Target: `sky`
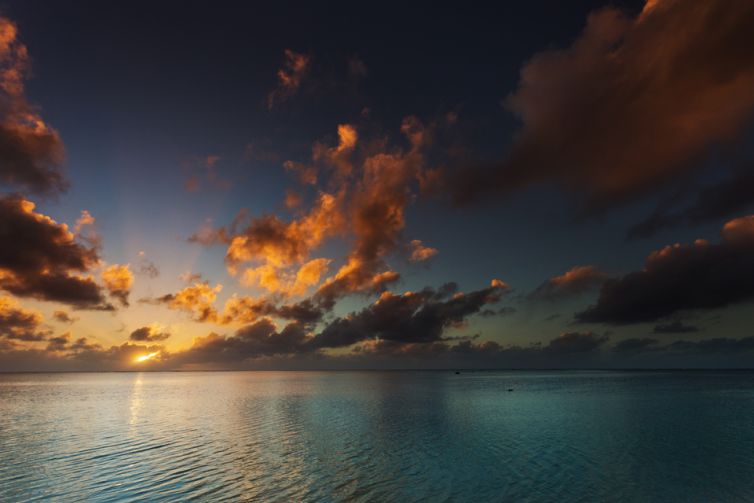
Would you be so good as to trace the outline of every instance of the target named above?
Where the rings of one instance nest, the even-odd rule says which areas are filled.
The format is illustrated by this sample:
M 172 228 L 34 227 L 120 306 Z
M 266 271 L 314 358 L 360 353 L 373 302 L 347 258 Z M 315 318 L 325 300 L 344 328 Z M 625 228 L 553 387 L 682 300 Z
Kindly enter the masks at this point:
M 327 9 L 311 4 L 240 5 L 236 2 L 59 2 L 29 0 L 0 3 L 0 371 L 442 368 L 749 368 L 754 350 L 754 4 L 741 0 L 572 1 L 511 2 L 503 5 L 335 4 Z

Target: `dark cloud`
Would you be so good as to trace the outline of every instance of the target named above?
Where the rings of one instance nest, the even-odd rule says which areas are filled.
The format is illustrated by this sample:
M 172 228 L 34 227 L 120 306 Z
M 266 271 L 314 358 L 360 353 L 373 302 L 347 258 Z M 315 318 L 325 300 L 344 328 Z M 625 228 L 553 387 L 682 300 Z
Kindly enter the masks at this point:
M 749 209 L 754 206 L 754 168 L 748 167 L 747 171 L 740 172 L 725 181 L 704 187 L 698 192 L 694 201 L 687 207 L 679 211 L 673 211 L 663 205 L 658 208 L 645 220 L 631 227 L 628 232 L 628 238 L 644 238 L 649 237 L 664 229 L 684 224 L 696 225 L 711 220 L 728 217 Z
M 539 300 L 554 301 L 582 294 L 598 287 L 607 279 L 608 275 L 600 271 L 594 266 L 589 265 L 587 266 L 576 266 L 561 275 L 550 278 L 543 283 L 527 296 L 532 300 Z
M 64 159 L 64 148 L 57 132 L 47 125 L 38 114 L 35 107 L 27 101 L 24 88 L 24 80 L 31 70 L 26 46 L 17 40 L 17 26 L 6 18 L 0 16 L 0 37 L 2 41 L 0 48 L 0 183 L 22 190 L 43 194 L 54 194 L 64 191 L 68 185 L 61 170 L 61 165 Z
M 515 308 L 508 306 L 504 306 L 497 309 L 485 309 L 480 312 L 480 316 L 487 317 L 493 317 L 498 316 L 502 317 L 504 316 L 508 316 L 517 312 Z
M 487 288 L 466 294 L 458 293 L 446 300 L 435 300 L 436 292 L 426 289 L 420 292 L 397 295 L 387 292 L 381 295 L 377 302 L 359 312 L 344 318 L 338 318 L 328 325 L 311 340 L 310 344 L 317 348 L 333 348 L 347 346 L 366 339 L 377 339 L 405 343 L 424 343 L 442 340 L 445 330 L 452 326 L 459 326 L 471 315 L 479 313 L 485 306 L 498 302 L 507 289 L 500 281 Z
M 734 140 L 750 120 L 754 106 L 754 56 L 751 51 L 751 31 L 754 24 L 754 3 L 735 0 L 713 0 L 691 3 L 681 0 L 649 1 L 639 15 L 631 16 L 611 6 L 590 13 L 584 30 L 569 48 L 549 50 L 534 55 L 521 71 L 520 85 L 506 100 L 507 107 L 521 119 L 523 126 L 504 161 L 487 169 L 465 170 L 454 180 L 453 193 L 461 203 L 508 193 L 535 183 L 555 183 L 587 196 L 589 207 L 594 208 L 618 204 L 678 178 L 696 169 L 711 146 Z
M 677 320 L 670 323 L 664 324 L 659 324 L 654 327 L 653 332 L 656 333 L 688 333 L 695 332 L 699 331 L 698 327 L 691 325 L 687 325 L 680 321 Z
M 293 96 L 300 88 L 303 80 L 309 72 L 312 57 L 286 48 L 284 52 L 285 59 L 283 67 L 278 70 L 277 75 L 277 87 L 267 96 L 267 107 L 270 109 Z
M 153 279 L 159 276 L 159 270 L 155 264 L 150 260 L 146 258 L 142 252 L 140 255 L 140 259 L 138 265 L 138 274 L 149 277 Z M 193 279 L 200 279 L 200 275 L 199 277 Z
M 711 244 L 705 241 L 697 241 L 690 245 L 671 245 L 650 254 L 643 269 L 606 282 L 602 287 L 597 304 L 576 315 L 576 321 L 618 324 L 624 324 L 656 321 L 684 310 L 721 308 L 731 304 L 754 299 L 754 215 L 733 220 L 725 224 L 722 231 L 722 241 L 718 244 Z
M 64 303 L 80 309 L 113 309 L 105 300 L 100 286 L 89 276 L 85 275 L 99 263 L 97 249 L 87 247 L 77 241 L 66 225 L 58 223 L 45 215 L 34 211 L 34 204 L 18 196 L 9 195 L 0 198 L 0 241 L 3 245 L 0 249 L 0 288 L 19 296 Z
M 149 342 L 154 342 L 163 341 L 169 338 L 171 334 L 166 332 L 159 332 L 154 328 L 149 326 L 145 326 L 137 329 L 132 332 L 129 337 L 130 341 Z
M 66 323 L 71 324 L 79 320 L 77 319 L 79 318 L 71 316 L 68 312 L 57 310 L 53 312 L 53 317 L 58 321 L 62 323 Z
M 11 339 L 23 341 L 39 341 L 45 339 L 50 332 L 43 327 L 43 318 L 38 312 L 29 310 L 23 308 L 15 301 L 11 298 L 2 296 L 0 299 L 0 339 Z
M 51 337 L 48 339 L 48 344 L 46 348 L 47 352 L 63 351 L 69 349 L 70 345 L 71 333 L 65 333 L 59 336 Z
M 317 308 L 307 300 L 289 308 L 294 312 L 287 317 L 295 320 L 279 331 L 271 320 L 259 316 L 268 315 L 281 317 L 285 309 L 249 299 L 236 298 L 238 305 L 226 309 L 226 316 L 235 321 L 247 319 L 254 321 L 231 336 L 213 334 L 197 339 L 191 349 L 178 358 L 184 363 L 220 362 L 238 362 L 248 359 L 283 355 L 294 356 L 318 353 L 323 349 L 347 347 L 361 342 L 383 341 L 400 345 L 429 343 L 446 341 L 444 334 L 448 328 L 462 324 L 468 317 L 479 312 L 487 305 L 499 301 L 506 289 L 499 281 L 487 288 L 465 294 L 458 293 L 445 300 L 438 299 L 438 292 L 428 288 L 419 292 L 400 295 L 385 293 L 375 303 L 359 312 L 330 322 L 317 335 L 310 332 L 311 324 L 319 315 Z
M 306 343 L 307 334 L 304 328 L 296 323 L 287 324 L 282 331 L 278 332 L 274 324 L 269 319 L 262 319 L 237 331 L 233 336 L 224 336 L 212 333 L 205 337 L 197 338 L 191 348 L 176 357 L 180 363 L 208 363 L 237 362 L 255 358 L 284 355 L 295 355 L 306 351 Z
M 663 348 L 666 351 L 670 351 L 690 353 L 712 354 L 719 353 L 742 353 L 754 350 L 754 337 L 747 337 L 742 339 L 720 338 L 707 339 L 696 341 L 677 341 Z
M 546 353 L 557 355 L 562 355 L 595 351 L 603 344 L 608 341 L 608 337 L 604 335 L 598 335 L 591 332 L 570 332 L 562 334 L 551 341 L 541 349 Z
M 17 346 L 12 348 L 0 346 L 0 367 L 5 371 L 96 371 L 131 371 L 136 368 L 148 370 L 158 370 L 170 368 L 167 361 L 168 355 L 162 346 L 125 343 L 119 346 L 113 346 L 106 348 L 83 337 L 74 340 L 70 333 L 48 339 L 46 348 Z M 153 352 L 155 356 L 147 361 L 136 363 L 136 358 Z
M 631 338 L 620 341 L 616 344 L 613 349 L 615 352 L 622 353 L 635 353 L 644 351 L 655 346 L 660 342 L 656 339 L 648 338 Z

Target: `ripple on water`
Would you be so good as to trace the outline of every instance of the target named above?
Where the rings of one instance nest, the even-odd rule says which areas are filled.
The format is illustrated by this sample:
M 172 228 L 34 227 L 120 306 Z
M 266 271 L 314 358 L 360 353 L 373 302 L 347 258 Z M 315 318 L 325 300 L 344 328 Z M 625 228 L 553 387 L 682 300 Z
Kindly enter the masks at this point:
M 754 501 L 754 373 L 669 372 L 481 372 L 458 375 L 448 372 L 259 372 L 208 373 L 0 375 L 0 501 L 334 501 Z

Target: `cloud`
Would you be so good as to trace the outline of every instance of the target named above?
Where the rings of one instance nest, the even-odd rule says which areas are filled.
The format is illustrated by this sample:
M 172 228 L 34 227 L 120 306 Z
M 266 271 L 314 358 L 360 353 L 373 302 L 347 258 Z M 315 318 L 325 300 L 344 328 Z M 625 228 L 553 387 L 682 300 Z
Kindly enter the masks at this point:
M 587 196 L 591 208 L 613 205 L 643 194 L 698 168 L 710 147 L 734 140 L 751 118 L 754 107 L 754 61 L 750 49 L 750 34 L 754 21 L 754 3 L 731 0 L 712 0 L 690 4 L 682 0 L 649 1 L 640 15 L 632 16 L 610 6 L 590 13 L 585 28 L 569 48 L 543 51 L 533 56 L 522 68 L 519 86 L 506 100 L 506 107 L 521 119 L 522 127 L 505 159 L 493 167 L 460 173 L 454 183 L 456 200 L 468 202 L 483 197 L 509 193 L 535 183 L 555 183 Z
M 113 309 L 105 300 L 101 288 L 90 276 L 85 275 L 98 265 L 99 257 L 96 248 L 86 246 L 75 239 L 75 235 L 70 232 L 66 224 L 60 224 L 51 218 L 35 211 L 35 204 L 17 195 L 0 196 L 0 242 L 4 243 L 0 250 L 0 288 L 21 297 L 32 297 L 40 300 L 57 301 L 79 309 Z
M 180 280 L 186 283 L 193 283 L 202 282 L 203 278 L 200 273 L 196 273 L 189 271 L 185 271 L 178 276 Z
M 18 40 L 18 31 L 16 25 L 6 17 L 0 17 L 0 183 L 22 190 L 43 194 L 56 194 L 65 190 L 68 185 L 61 170 L 61 165 L 64 159 L 64 147 L 57 132 L 46 124 L 38 114 L 35 107 L 28 102 L 25 95 L 24 81 L 30 71 L 30 64 L 26 46 Z
M 656 339 L 648 338 L 631 338 L 623 340 L 616 344 L 613 348 L 614 351 L 620 353 L 635 353 L 645 351 L 655 346 L 660 342 Z
M 722 338 L 705 339 L 698 341 L 677 341 L 663 348 L 663 350 L 679 352 L 709 354 L 722 353 L 742 353 L 754 350 L 754 337 L 747 337 L 742 339 Z
M 128 342 L 107 348 L 84 337 L 74 339 L 71 333 L 64 334 L 47 339 L 47 344 L 44 348 L 29 346 L 0 347 L 0 367 L 7 371 L 119 371 L 139 369 L 155 370 L 168 368 L 169 353 L 160 345 L 133 344 Z M 136 364 L 136 357 L 155 352 L 155 357 L 141 363 Z
M 140 302 L 167 306 L 168 308 L 189 313 L 194 321 L 222 324 L 248 324 L 255 323 L 264 317 L 274 317 L 285 320 L 292 320 L 305 326 L 318 322 L 324 315 L 324 309 L 309 298 L 293 303 L 281 303 L 265 298 L 234 295 L 227 299 L 221 312 L 214 306 L 218 294 L 222 289 L 222 285 L 218 284 L 212 288 L 207 282 L 190 285 L 182 289 L 175 294 L 169 294 L 153 299 L 141 299 Z
M 691 204 L 680 210 L 673 211 L 664 204 L 657 208 L 649 217 L 631 227 L 628 232 L 628 238 L 644 238 L 649 237 L 664 229 L 684 224 L 696 225 L 709 221 L 730 216 L 754 206 L 754 169 L 747 167 L 748 171 L 740 171 L 724 181 L 706 186 L 699 191 Z
M 199 283 L 197 282 L 182 289 L 175 294 L 167 294 L 155 299 L 142 299 L 141 302 L 157 304 L 164 304 L 173 309 L 190 313 L 195 321 L 204 322 L 215 322 L 218 318 L 217 310 L 214 305 L 217 295 L 223 288 L 220 283 L 212 287 L 207 282 Z
M 39 312 L 24 309 L 14 300 L 7 296 L 0 296 L 0 338 L 27 341 L 37 341 L 45 339 L 50 331 L 43 328 L 43 320 L 42 316 Z
M 698 240 L 690 245 L 675 244 L 663 248 L 650 254 L 643 269 L 606 282 L 602 287 L 597 304 L 576 315 L 576 319 L 581 322 L 623 324 L 657 321 L 683 310 L 714 309 L 754 299 L 754 215 L 731 220 L 722 228 L 722 241 L 718 244 L 711 244 L 703 240 Z
M 256 286 L 273 293 L 280 293 L 286 295 L 303 295 L 308 288 L 319 283 L 320 279 L 327 271 L 330 259 L 318 258 L 306 262 L 294 273 L 290 273 L 269 263 L 261 266 L 247 268 L 241 278 L 241 283 L 246 286 Z
M 589 265 L 587 266 L 576 266 L 561 275 L 550 278 L 534 290 L 529 296 L 529 299 L 553 301 L 582 294 L 592 289 L 599 287 L 606 279 L 608 275 L 598 270 L 595 266 Z
M 274 215 L 266 215 L 252 220 L 244 229 L 228 238 L 229 244 L 226 256 L 229 271 L 235 272 L 242 263 L 260 261 L 276 268 L 285 267 L 301 263 L 308 258 L 312 250 L 319 246 L 325 238 L 335 235 L 342 231 L 344 224 L 339 196 L 322 192 L 319 196 L 313 208 L 307 213 L 289 222 L 285 222 Z M 223 231 L 228 236 L 233 232 Z
M 156 342 L 163 341 L 169 338 L 171 334 L 167 332 L 160 332 L 156 327 L 145 326 L 132 331 L 129 337 L 130 341 L 147 342 Z
M 359 312 L 344 318 L 338 318 L 327 326 L 310 341 L 310 345 L 319 348 L 334 348 L 346 346 L 368 339 L 377 339 L 403 343 L 424 343 L 442 340 L 445 330 L 453 326 L 461 326 L 469 316 L 479 313 L 486 305 L 496 303 L 507 290 L 505 286 L 494 282 L 490 287 L 465 294 L 457 293 L 446 300 L 437 300 L 435 291 L 430 289 L 398 295 L 385 291 L 375 303 Z
M 262 318 L 270 316 L 286 320 L 292 320 L 303 326 L 308 326 L 321 320 L 324 314 L 323 309 L 308 299 L 295 303 L 279 305 L 267 299 L 256 299 L 244 296 L 232 296 L 225 304 L 222 314 L 219 318 L 221 323 L 244 323 L 248 324 L 257 322 Z
M 690 325 L 685 324 L 677 320 L 670 323 L 656 325 L 653 330 L 653 333 L 686 333 L 697 332 L 699 331 L 698 327 Z
M 591 352 L 597 349 L 607 341 L 609 337 L 602 335 L 602 336 L 589 332 L 567 332 L 552 340 L 542 348 L 544 352 L 557 355 Z
M 48 338 L 48 344 L 45 350 L 49 352 L 54 352 L 63 351 L 69 348 L 71 336 L 70 332 L 65 333 L 58 336 Z
M 218 164 L 222 158 L 216 155 L 210 155 L 201 157 L 192 157 L 185 160 L 182 165 L 186 178 L 184 183 L 184 187 L 187 192 L 198 192 L 204 186 L 210 187 L 222 190 L 229 190 L 232 186 L 231 182 L 220 175 L 218 168 Z
M 79 318 L 71 316 L 69 313 L 60 310 L 56 310 L 53 314 L 54 319 L 62 323 L 66 323 L 71 324 L 79 320 L 77 319 Z
M 296 323 L 287 324 L 279 333 L 271 320 L 264 319 L 252 324 L 241 328 L 232 336 L 224 336 L 212 333 L 205 337 L 197 338 L 190 349 L 177 357 L 181 363 L 236 362 L 248 359 L 269 356 L 296 354 L 301 352 L 307 337 L 304 329 Z
M 285 101 L 295 95 L 309 71 L 311 63 L 311 57 L 286 48 L 284 52 L 285 59 L 283 67 L 277 71 L 278 85 L 267 97 L 267 106 L 270 110 L 275 106 Z
M 424 245 L 421 240 L 415 239 L 410 242 L 411 251 L 410 252 L 410 261 L 415 262 L 422 262 L 428 260 L 436 255 L 440 252 L 436 249 Z
M 325 305 L 331 305 L 341 296 L 356 292 L 380 292 L 400 278 L 398 273 L 387 268 L 383 259 L 401 243 L 401 233 L 405 226 L 405 210 L 413 198 L 412 185 L 421 185 L 426 178 L 425 151 L 432 143 L 433 127 L 427 127 L 415 117 L 409 116 L 402 121 L 401 132 L 410 146 L 408 150 L 397 149 L 390 151 L 383 150 L 367 156 L 354 172 L 351 184 L 348 188 L 349 197 L 347 207 L 349 218 L 349 230 L 354 236 L 353 246 L 344 265 L 317 290 L 316 298 Z M 342 137 L 338 148 L 345 143 Z
M 366 77 L 368 73 L 368 69 L 366 65 L 360 58 L 356 56 L 352 56 L 348 61 L 348 67 L 351 78 L 356 79 L 362 79 Z
M 106 268 L 102 273 L 102 277 L 104 284 L 110 295 L 119 300 L 122 305 L 127 307 L 129 305 L 128 298 L 134 281 L 134 277 L 129 267 L 129 264 L 123 265 L 114 264 Z
M 159 270 L 153 262 L 147 258 L 144 251 L 139 251 L 138 275 L 139 274 L 153 279 L 159 276 Z

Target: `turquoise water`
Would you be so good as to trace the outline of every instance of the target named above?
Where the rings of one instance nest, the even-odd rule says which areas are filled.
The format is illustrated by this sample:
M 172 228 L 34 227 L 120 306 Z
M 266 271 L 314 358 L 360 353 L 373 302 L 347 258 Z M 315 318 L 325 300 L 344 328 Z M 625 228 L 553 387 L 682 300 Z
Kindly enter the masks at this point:
M 48 374 L 0 374 L 0 500 L 5 501 L 367 501 L 725 501 L 754 501 L 754 372 L 462 372 L 279 372 Z

